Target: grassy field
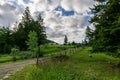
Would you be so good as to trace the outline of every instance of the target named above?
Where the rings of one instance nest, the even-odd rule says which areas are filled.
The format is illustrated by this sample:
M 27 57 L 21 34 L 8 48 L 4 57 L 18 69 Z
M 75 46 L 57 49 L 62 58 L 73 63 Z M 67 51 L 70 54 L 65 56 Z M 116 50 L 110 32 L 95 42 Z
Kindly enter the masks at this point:
M 9 76 L 11 77 L 7 80 L 120 80 L 120 66 L 118 64 L 120 63 L 120 59 L 118 58 L 114 58 L 111 56 L 106 55 L 103 53 L 92 53 L 90 52 L 90 48 L 86 48 L 78 51 L 74 54 L 70 55 L 69 54 L 67 60 L 61 61 L 59 59 L 53 60 L 53 59 L 50 61 L 44 64 L 42 64 L 38 67 L 34 66 L 36 65 L 31 65 L 27 67 L 26 67 L 21 70 L 17 72 L 12 76 Z
M 41 52 L 44 54 L 54 53 L 57 52 L 69 49 L 75 46 L 64 46 L 52 45 L 48 45 L 46 46 L 41 46 Z
M 13 62 L 13 57 L 10 55 L 6 54 L 2 54 L 1 56 L 0 54 L 0 65 L 3 64 L 9 63 Z M 16 60 L 20 60 L 20 57 L 18 56 L 16 56 Z
M 43 56 L 49 56 L 50 55 L 64 50 L 72 48 L 73 46 L 58 46 L 58 45 L 46 45 L 46 46 L 41 46 L 41 51 L 43 53 Z M 10 63 L 10 62 L 13 62 L 13 57 L 10 55 L 9 54 L 2 54 L 0 55 L 0 64 L 4 64 L 4 63 Z M 29 59 L 30 56 L 29 56 L 30 54 L 33 54 L 30 51 L 21 51 L 17 53 L 17 57 L 16 57 L 17 61 L 23 60 L 20 56 L 19 54 L 22 54 L 24 57 L 28 57 L 24 59 Z M 29 54 L 29 55 L 28 54 Z
M 3 63 L 7 61 L 8 63 L 12 58 L 13 57 L 5 54 L 4 55 L 0 55 L 0 63 Z

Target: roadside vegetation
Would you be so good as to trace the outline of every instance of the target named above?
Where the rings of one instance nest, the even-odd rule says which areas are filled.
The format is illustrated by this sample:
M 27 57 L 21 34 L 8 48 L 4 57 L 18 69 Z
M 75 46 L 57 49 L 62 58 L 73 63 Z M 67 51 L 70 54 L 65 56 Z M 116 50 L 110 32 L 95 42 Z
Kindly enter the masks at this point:
M 83 48 L 85 49 L 80 49 L 80 50 L 75 52 L 74 54 L 66 55 L 68 57 L 64 57 L 65 58 L 62 62 L 60 59 L 56 58 L 56 60 L 50 59 L 52 60 L 42 64 L 39 65 L 41 66 L 32 65 L 28 66 L 17 72 L 11 76 L 10 76 L 8 80 L 119 80 L 120 78 L 119 73 L 120 75 L 120 58 L 115 58 L 111 56 L 109 56 L 104 53 L 91 53 L 91 48 Z M 63 56 L 62 58 L 63 60 Z
M 34 52 L 28 51 L 17 51 L 16 53 L 15 51 L 16 60 L 14 60 L 14 58 L 13 54 L 3 54 L 5 55 L 1 54 L 0 57 L 0 64 L 7 63 L 11 62 L 24 60 L 28 59 L 32 59 L 36 58 L 36 54 Z M 52 45 L 42 45 L 41 48 L 41 52 L 43 55 L 44 56 L 51 56 L 51 55 L 59 52 L 62 51 L 69 49 L 74 48 L 74 46 L 66 46 Z
M 44 23 L 41 14 L 38 15 L 36 20 L 32 17 L 28 6 L 25 10 L 22 18 L 17 24 L 16 22 L 15 27 L 12 31 L 8 28 L 4 27 L 0 27 L 0 64 L 3 63 L 16 61 L 21 60 L 32 59 L 36 57 L 37 55 L 37 59 L 36 63 L 38 61 L 39 57 L 47 56 L 51 56 L 51 60 L 40 65 L 32 65 L 28 66 L 17 72 L 12 76 L 10 76 L 8 80 L 120 80 L 120 6 L 120 1 L 118 0 L 94 0 L 98 3 L 93 6 L 93 8 L 90 8 L 93 15 L 89 21 L 91 25 L 86 27 L 86 31 L 85 40 L 84 40 L 80 43 L 75 43 L 74 41 L 70 44 L 66 34 L 64 40 L 64 46 L 62 46 L 53 41 L 52 40 L 52 45 L 50 40 L 47 40 L 47 38 Z M 71 48 L 75 48 L 75 47 L 79 47 L 83 48 L 73 54 L 70 54 L 54 56 L 57 53 Z M 94 26 L 94 29 L 90 27 Z
M 21 60 L 31 59 L 36 57 L 37 56 L 41 57 L 44 56 L 53 55 L 51 54 L 55 53 L 71 48 L 75 47 L 73 46 L 75 45 L 70 46 L 72 45 L 68 45 L 67 46 L 68 42 L 66 38 L 66 42 L 65 44 L 67 45 L 60 45 L 57 43 L 53 41 L 47 39 L 46 35 L 45 26 L 43 24 L 43 20 L 40 14 L 36 16 L 38 17 L 37 18 L 35 21 L 34 19 L 31 15 L 29 8 L 30 7 L 26 7 L 26 8 L 23 14 L 22 18 L 20 22 L 15 24 L 15 28 L 12 29 L 12 30 L 6 27 L 1 27 L 0 25 L 0 64 L 5 63 Z M 40 52 L 38 52 L 39 49 L 37 48 L 40 48 Z

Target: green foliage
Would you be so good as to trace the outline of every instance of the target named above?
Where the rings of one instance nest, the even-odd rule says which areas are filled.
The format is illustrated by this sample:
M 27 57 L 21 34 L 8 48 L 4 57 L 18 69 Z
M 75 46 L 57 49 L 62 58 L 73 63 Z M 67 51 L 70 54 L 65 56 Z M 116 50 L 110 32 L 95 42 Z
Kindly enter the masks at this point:
M 91 27 L 87 26 L 86 31 L 86 43 L 85 44 L 91 45 L 92 43 L 93 38 L 94 40 L 93 35 L 93 30 L 89 28 Z
M 92 37 L 89 35 L 88 35 L 91 39 L 93 36 L 93 42 L 92 40 L 93 43 L 92 45 L 93 47 L 93 51 L 105 51 L 112 52 L 116 53 L 119 48 L 120 44 L 120 27 L 119 29 L 120 25 L 119 23 L 120 19 L 120 7 L 119 7 L 120 5 L 119 0 L 107 0 L 109 1 L 103 0 L 95 0 L 100 4 L 96 4 L 91 10 L 92 11 L 94 15 L 91 19 L 90 22 L 95 26 L 95 30 L 96 31 L 92 32 L 92 36 L 93 35 Z
M 41 44 L 45 44 L 46 42 L 46 36 L 45 27 L 43 25 L 43 20 L 40 14 L 38 15 L 37 20 L 34 20 L 32 16 L 31 15 L 29 8 L 30 7 L 26 7 L 26 8 L 23 14 L 22 19 L 21 21 L 17 21 L 20 23 L 16 23 L 15 28 L 16 29 L 11 30 L 8 28 L 4 27 L 0 27 L 0 53 L 9 53 L 11 52 L 11 48 L 15 46 L 19 46 L 17 47 L 21 48 L 19 49 L 23 51 L 28 49 L 28 44 L 27 46 L 26 42 L 28 39 L 29 38 L 28 35 L 30 31 L 35 31 L 37 34 L 38 39 L 38 43 L 39 45 Z
M 13 56 L 17 54 L 19 50 L 18 48 L 12 48 L 11 51 L 11 55 L 13 55 Z
M 67 45 L 68 43 L 68 39 L 66 34 L 64 40 L 64 45 Z
M 13 61 L 13 56 L 6 54 L 1 54 L 0 57 L 0 64 L 8 62 Z
M 13 45 L 13 41 L 11 33 L 11 30 L 8 29 L 10 28 L 0 27 L 0 53 L 10 53 L 11 48 Z
M 74 47 L 72 46 L 65 46 L 51 45 L 47 45 L 45 46 L 41 45 L 40 50 L 40 52 L 39 57 L 44 56 L 49 56 L 57 54 L 57 53 L 66 49 L 66 50 Z M 17 61 L 22 60 L 36 58 L 36 53 L 32 51 L 19 51 L 19 48 L 17 47 L 13 47 L 18 50 L 16 51 L 15 52 L 16 59 Z M 0 54 L 0 64 L 3 63 L 8 63 L 13 61 L 13 55 L 12 54 L 8 55 L 10 54 L 6 54 L 2 53 L 4 54 Z M 14 50 L 13 51 L 14 53 Z
M 15 48 L 12 48 L 11 51 L 11 56 L 12 54 L 13 58 L 12 57 L 13 61 L 16 61 L 17 57 L 16 59 L 16 55 L 18 54 L 19 49 Z
M 69 55 L 69 59 L 67 61 L 59 62 L 51 62 L 51 61 L 44 64 L 42 64 L 38 67 L 37 67 L 34 65 L 33 65 L 26 67 L 20 71 L 16 73 L 9 78 L 9 80 L 111 80 L 109 79 L 115 80 L 119 80 L 120 78 L 119 74 L 120 74 L 119 70 L 120 70 L 118 66 L 117 68 L 117 64 L 119 64 L 120 60 L 119 58 L 115 58 L 111 56 L 109 56 L 104 53 L 92 53 L 89 51 L 93 48 L 90 47 L 89 48 L 85 48 L 78 51 L 74 54 L 73 55 Z M 88 56 L 91 55 L 92 57 Z
M 72 48 L 74 48 L 74 46 L 66 46 L 54 45 L 41 45 L 40 48 L 41 53 L 45 54 L 43 55 L 46 56 L 58 53 L 58 52 Z
M 36 50 L 38 46 L 38 40 L 37 33 L 34 31 L 30 31 L 28 35 L 29 39 L 27 42 L 27 45 L 30 47 L 28 49 L 35 52 L 38 50 Z
M 28 46 L 26 44 L 26 40 L 27 42 L 29 32 L 33 30 L 34 29 L 32 29 L 34 25 L 32 25 L 34 21 L 32 17 L 28 7 L 27 6 L 23 14 L 22 20 L 20 23 L 19 22 L 17 27 L 16 25 L 17 29 L 17 30 L 13 32 L 13 36 L 15 40 L 15 44 L 20 47 L 20 50 L 26 50 Z M 24 46 L 24 47 L 23 48 L 23 46 Z
M 21 60 L 33 58 L 37 57 L 36 56 L 35 52 L 31 51 L 23 51 L 19 52 L 18 56 L 19 56 Z
M 59 62 L 65 61 L 69 59 L 69 58 L 70 57 L 65 54 L 58 54 L 60 55 L 56 55 L 54 56 L 53 54 L 52 59 L 54 61 L 61 61 Z
M 37 33 L 38 41 L 39 46 L 40 44 L 44 44 L 46 40 L 45 26 L 44 28 L 43 24 L 43 20 L 41 16 L 39 15 L 37 20 L 34 20 L 33 17 L 32 17 L 28 7 L 26 7 L 25 12 L 23 14 L 22 21 L 18 24 L 18 28 L 16 32 L 15 30 L 13 34 L 15 40 L 15 44 L 20 47 L 20 50 L 27 50 L 28 46 L 26 43 L 26 42 L 28 39 L 28 35 L 30 31 L 35 31 Z

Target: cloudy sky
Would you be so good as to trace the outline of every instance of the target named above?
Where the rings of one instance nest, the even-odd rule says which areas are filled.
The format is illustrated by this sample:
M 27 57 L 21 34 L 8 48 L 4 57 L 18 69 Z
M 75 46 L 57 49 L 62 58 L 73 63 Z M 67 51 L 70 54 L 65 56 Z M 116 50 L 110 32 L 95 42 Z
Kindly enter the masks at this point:
M 0 26 L 12 26 L 16 21 L 20 20 L 21 17 L 23 13 L 26 6 L 28 6 L 30 9 L 32 15 L 35 19 L 37 13 L 41 13 L 43 18 L 44 18 L 44 24 L 46 28 L 46 31 L 48 39 L 53 40 L 60 43 L 63 43 L 64 39 L 64 36 L 67 35 L 70 42 L 74 41 L 76 42 L 80 42 L 84 39 L 85 35 L 85 30 L 86 26 L 91 26 L 91 27 L 93 26 L 89 24 L 88 21 L 92 15 L 89 9 L 91 7 L 93 7 L 94 2 L 95 4 L 94 0 L 0 0 Z

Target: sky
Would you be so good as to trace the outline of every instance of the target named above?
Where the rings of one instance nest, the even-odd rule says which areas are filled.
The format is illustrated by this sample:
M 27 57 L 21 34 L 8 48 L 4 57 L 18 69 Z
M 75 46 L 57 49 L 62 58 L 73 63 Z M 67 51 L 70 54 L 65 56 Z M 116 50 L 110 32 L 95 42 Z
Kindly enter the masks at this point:
M 89 8 L 92 8 L 95 3 L 94 0 L 0 0 L 0 26 L 13 27 L 16 21 L 20 21 L 21 18 L 23 13 L 24 13 L 25 8 L 28 6 L 30 10 L 31 14 L 34 18 L 36 17 L 38 13 L 42 13 L 41 14 L 44 20 L 44 25 L 46 28 L 46 30 L 47 38 L 54 41 L 58 43 L 63 43 L 64 41 L 64 36 L 67 35 L 68 39 L 69 43 L 70 42 L 74 41 L 78 43 L 82 42 L 83 39 L 84 41 L 85 35 L 85 30 L 87 26 L 91 26 L 89 27 L 94 28 L 93 25 L 88 22 L 93 15 L 90 10 Z

